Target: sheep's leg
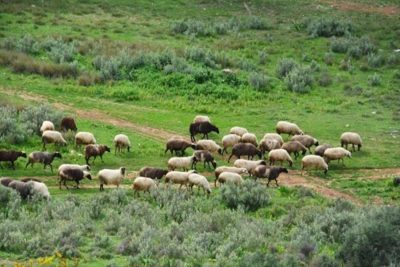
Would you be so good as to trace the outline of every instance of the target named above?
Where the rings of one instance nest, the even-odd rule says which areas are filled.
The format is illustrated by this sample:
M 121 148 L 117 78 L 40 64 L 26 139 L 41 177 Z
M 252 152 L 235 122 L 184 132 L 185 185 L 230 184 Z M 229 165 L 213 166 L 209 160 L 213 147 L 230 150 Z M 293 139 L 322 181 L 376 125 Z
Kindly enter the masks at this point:
M 92 162 L 93 164 L 97 156 L 95 155 L 93 160 Z
M 296 161 L 299 155 L 299 153 L 298 152 L 294 152 L 294 154 L 295 158 L 294 158 Z
M 103 191 L 104 189 L 103 184 L 104 183 L 100 184 L 100 191 Z
M 230 160 L 233 155 L 232 153 L 228 159 L 228 164 Z
M 275 179 L 277 187 L 278 186 L 279 188 L 279 184 L 277 183 L 277 179 Z
M 302 167 L 301 176 L 302 176 L 304 168 L 305 167 Z
M 47 164 L 50 166 L 51 170 L 52 173 L 53 171 L 53 169 L 51 164 Z
M 199 196 L 200 186 L 198 186 L 198 187 L 198 193 L 197 193 Z
M 64 185 L 67 189 L 68 191 L 69 189 L 66 184 L 66 180 L 64 180 Z
M 103 158 L 102 160 L 102 155 L 100 155 L 101 160 L 104 164 Z
M 271 180 L 269 178 L 268 180 L 267 187 L 269 187 L 269 184 Z
M 308 150 L 310 153 L 311 155 L 312 153 L 310 148 L 309 146 Z
M 79 181 L 76 181 L 76 188 L 79 189 Z
M 13 170 L 15 170 L 15 166 L 14 161 L 10 162 L 12 163 L 11 168 L 12 166 Z M 0 164 L 0 166 L 1 166 L 1 165 Z

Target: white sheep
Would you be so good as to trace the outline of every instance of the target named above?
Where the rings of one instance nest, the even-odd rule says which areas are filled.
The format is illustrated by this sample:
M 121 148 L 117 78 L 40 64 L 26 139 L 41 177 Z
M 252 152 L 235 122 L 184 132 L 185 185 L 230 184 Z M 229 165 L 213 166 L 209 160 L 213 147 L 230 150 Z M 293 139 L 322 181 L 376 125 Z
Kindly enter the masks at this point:
M 186 157 L 173 157 L 168 160 L 168 169 L 169 171 L 173 170 L 172 171 L 178 168 L 182 168 L 185 171 L 187 171 L 192 164 L 192 163 L 196 162 L 196 158 L 193 156 L 190 156 Z
M 215 187 L 216 185 L 217 179 L 218 179 L 220 174 L 223 172 L 228 172 L 237 173 L 241 175 L 244 174 L 249 174 L 246 168 L 242 168 L 226 166 L 221 166 L 215 169 Z
M 288 152 L 284 149 L 273 149 L 275 150 L 271 150 L 268 154 L 268 158 L 271 166 L 275 164 L 276 161 L 280 161 L 281 162 L 281 166 L 283 165 L 283 161 L 285 161 L 289 162 L 289 166 L 291 167 L 293 163 L 293 161 L 290 156 Z
M 47 187 L 44 183 L 34 181 L 30 181 L 26 183 L 31 187 L 31 192 L 34 194 L 40 195 L 41 196 L 48 200 L 50 200 L 50 195 L 49 191 Z
M 40 132 L 44 133 L 42 132 L 49 130 L 50 130 L 54 131 L 55 129 L 54 124 L 50 121 L 43 121 L 42 126 L 41 124 Z
M 218 152 L 221 156 L 222 154 L 222 149 L 215 141 L 206 139 L 208 140 L 199 140 L 197 143 L 197 150 L 206 150 L 212 153 Z
M 230 134 L 235 134 L 239 136 L 243 136 L 243 134 L 248 133 L 247 129 L 242 127 L 236 126 L 234 128 L 233 126 L 230 130 Z
M 344 166 L 344 157 L 348 157 L 351 158 L 351 152 L 341 147 L 336 147 L 334 148 L 327 148 L 324 153 L 324 156 L 323 156 L 327 164 L 329 164 L 330 161 L 333 160 L 337 159 L 339 164 L 341 159 Z
M 193 192 L 193 187 L 195 184 L 198 188 L 198 194 L 200 190 L 200 188 L 203 188 L 204 194 L 210 194 L 211 192 L 210 184 L 209 183 L 206 178 L 206 177 L 203 176 L 195 173 L 191 174 L 190 173 L 188 180 L 189 187 Z
M 211 124 L 211 121 L 209 117 L 207 116 L 205 116 L 199 115 L 195 117 L 193 121 L 194 123 L 199 122 L 210 122 Z
M 223 149 L 221 155 L 222 155 L 224 151 L 227 153 L 228 153 L 227 150 L 228 147 L 232 147 L 236 144 L 240 142 L 241 138 L 241 136 L 234 134 L 227 134 L 229 135 L 225 135 L 222 139 L 222 143 Z
M 263 140 L 274 140 L 278 141 L 281 146 L 284 142 L 283 139 L 279 134 L 275 133 L 266 133 L 263 138 Z
M 166 184 L 170 183 L 175 184 L 180 184 L 180 188 L 183 186 L 181 185 L 185 185 L 188 190 L 187 182 L 188 184 L 188 179 L 190 174 L 196 173 L 196 171 L 195 170 L 191 170 L 186 172 L 172 171 L 167 173 L 166 175 L 165 182 Z
M 258 141 L 256 135 L 251 133 L 245 133 L 242 135 L 241 142 L 244 143 L 250 143 L 257 147 L 258 145 Z
M 118 169 L 103 169 L 99 171 L 98 176 L 100 183 L 100 191 L 104 191 L 103 185 L 117 185 L 117 188 L 119 188 L 119 185 L 122 183 L 126 176 L 126 171 L 125 167 L 122 167 Z
M 346 132 L 342 134 L 340 139 L 341 143 L 341 147 L 346 146 L 346 150 L 348 148 L 348 144 L 352 144 L 352 151 L 355 151 L 355 145 L 359 146 L 358 147 L 358 151 L 360 151 L 360 149 L 362 146 L 362 142 L 361 138 L 359 134 L 354 132 Z
M 265 152 L 268 152 L 274 149 L 278 149 L 282 147 L 282 146 L 278 140 L 272 139 L 262 139 L 260 142 L 259 146 L 259 150 L 260 150 L 263 156 L 264 156 Z
M 236 185 L 238 185 L 244 182 L 244 181 L 240 174 L 229 172 L 223 172 L 219 175 L 218 180 L 218 182 L 221 184 L 226 183 L 224 182 L 230 181 L 234 183 Z
M 119 134 L 115 136 L 114 140 L 115 152 L 115 156 L 117 149 L 121 154 L 121 150 L 126 147 L 128 152 L 130 152 L 130 142 L 128 136 L 127 136 L 123 134 Z
M 316 145 L 314 146 L 319 146 L 319 143 L 317 139 L 309 135 L 294 135 L 291 140 L 292 141 L 297 141 L 299 142 L 309 150 L 310 154 L 312 153 L 310 148 L 312 147 L 310 146 Z
M 140 196 L 139 193 L 139 191 L 143 191 L 149 193 L 150 195 L 150 191 L 157 188 L 157 186 L 153 179 L 139 176 L 140 177 L 135 178 L 134 182 L 133 183 L 133 189 L 138 196 Z
M 251 177 L 252 173 L 253 174 L 255 168 L 260 165 L 266 165 L 266 162 L 263 160 L 254 161 L 250 160 L 241 159 L 237 159 L 234 163 L 234 166 L 238 168 L 246 168 Z
M 303 133 L 303 131 L 295 124 L 290 122 L 284 121 L 279 121 L 276 126 L 276 131 L 278 134 L 285 133 L 289 135 L 297 135 L 295 134 L 302 135 Z
M 317 169 L 324 169 L 324 173 L 326 174 L 328 170 L 328 166 L 326 162 L 325 162 L 323 158 L 317 155 L 308 155 L 304 157 L 303 156 L 301 164 L 302 168 L 301 175 L 302 175 L 304 169 L 307 168 L 314 167 Z
M 47 130 L 43 132 L 42 137 L 42 143 L 43 145 L 42 149 L 43 151 L 46 150 L 46 144 L 53 143 L 56 145 L 66 146 L 67 144 L 67 143 L 64 139 L 61 133 L 57 131 L 49 130 Z
M 93 134 L 89 132 L 78 132 L 75 136 L 75 147 L 82 146 L 80 145 L 96 144 L 96 140 Z

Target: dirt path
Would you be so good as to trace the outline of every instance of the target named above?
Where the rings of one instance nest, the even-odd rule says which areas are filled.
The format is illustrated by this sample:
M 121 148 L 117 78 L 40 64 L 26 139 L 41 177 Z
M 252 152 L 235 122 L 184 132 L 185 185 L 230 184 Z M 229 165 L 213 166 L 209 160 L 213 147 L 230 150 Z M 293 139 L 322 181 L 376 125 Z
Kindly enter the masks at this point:
M 386 16 L 400 16 L 400 6 L 398 5 L 387 5 L 383 6 L 369 5 L 350 1 L 342 0 L 319 0 L 319 2 L 321 2 L 328 3 L 332 8 L 337 9 L 343 11 L 356 11 L 366 13 L 378 13 L 382 14 Z

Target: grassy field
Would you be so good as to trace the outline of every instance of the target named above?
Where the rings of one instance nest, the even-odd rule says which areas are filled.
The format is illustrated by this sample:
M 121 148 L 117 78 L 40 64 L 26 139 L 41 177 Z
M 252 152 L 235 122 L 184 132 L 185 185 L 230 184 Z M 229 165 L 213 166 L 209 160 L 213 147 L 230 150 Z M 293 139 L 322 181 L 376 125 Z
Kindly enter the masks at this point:
M 56 174 L 38 164 L 25 170 L 26 159 L 18 159 L 15 171 L 2 162 L 1 177 L 35 177 L 45 181 L 53 198 L 50 202 L 34 200 L 26 202 L 4 188 L 0 188 L 0 265 L 33 264 L 96 266 L 262 266 L 268 261 L 274 266 L 377 266 L 395 264 L 400 260 L 395 252 L 400 246 L 393 233 L 397 231 L 400 193 L 392 180 L 400 175 L 400 97 L 400 54 L 394 51 L 400 48 L 400 7 L 396 0 L 386 1 L 355 0 L 351 1 L 284 1 L 207 1 L 70 1 L 1 1 L 0 16 L 0 148 L 33 151 L 42 150 L 40 135 L 24 135 L 23 111 L 47 102 L 53 111 L 75 117 L 79 131 L 93 132 L 98 143 L 109 145 L 112 150 L 92 165 L 93 181 L 85 180 L 80 189 L 59 190 Z M 266 132 L 275 132 L 275 124 L 281 120 L 293 121 L 306 133 L 318 139 L 319 143 L 340 146 L 340 135 L 348 130 L 360 133 L 364 146 L 343 163 L 331 162 L 328 174 L 313 170 L 300 177 L 301 159 L 295 161 L 288 174 L 279 178 L 280 188 L 248 182 L 242 187 L 213 188 L 210 197 L 187 194 L 184 190 L 166 189 L 163 184 L 148 198 L 133 197 L 132 183 L 142 166 L 166 167 L 170 154 L 164 154 L 166 140 L 173 135 L 180 135 L 189 140 L 189 125 L 197 114 L 208 115 L 221 133 L 210 133 L 210 138 L 221 144 L 221 139 L 234 126 L 242 126 L 261 139 Z M 102 168 L 116 168 L 127 167 L 128 176 L 119 191 L 110 185 L 100 195 L 96 175 Z M 62 163 L 84 164 L 83 150 L 74 149 L 72 133 L 65 135 L 68 145 L 59 149 L 64 158 L 53 161 L 54 170 Z M 131 152 L 114 155 L 113 138 L 118 133 L 127 134 L 131 141 Z M 198 164 L 198 171 L 214 183 L 214 172 Z M 215 155 L 218 166 L 227 165 L 228 155 Z M 381 245 L 378 249 L 364 250 L 364 241 Z M 363 242 L 356 237 L 371 232 Z M 11 104 L 16 112 L 6 113 Z M 48 145 L 50 153 L 59 148 Z M 386 218 L 381 226 L 379 219 Z

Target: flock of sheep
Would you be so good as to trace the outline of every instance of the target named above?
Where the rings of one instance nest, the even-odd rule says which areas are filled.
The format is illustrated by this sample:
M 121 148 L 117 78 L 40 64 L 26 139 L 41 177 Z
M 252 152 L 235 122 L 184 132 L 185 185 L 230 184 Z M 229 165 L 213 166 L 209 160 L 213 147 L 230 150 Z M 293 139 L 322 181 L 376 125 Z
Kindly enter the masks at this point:
M 284 121 L 277 122 L 276 133 L 267 133 L 259 143 L 255 134 L 249 133 L 244 127 L 232 127 L 229 133 L 222 138 L 222 147 L 212 140 L 208 140 L 208 134 L 213 131 L 219 134 L 219 128 L 213 125 L 208 116 L 196 116 L 189 128 L 191 141 L 186 140 L 180 136 L 173 136 L 167 141 L 164 156 L 169 150 L 172 157 L 168 161 L 168 170 L 149 166 L 141 168 L 132 185 L 136 195 L 141 191 L 149 192 L 158 186 L 154 180 L 161 180 L 165 175 L 165 184 L 172 184 L 183 185 L 192 191 L 195 184 L 198 188 L 198 192 L 202 187 L 206 195 L 211 193 L 210 185 L 205 176 L 197 173 L 197 162 L 203 162 L 205 168 L 211 164 L 215 171 L 215 185 L 230 181 L 237 185 L 243 182 L 242 175 L 252 176 L 255 178 L 268 178 L 268 185 L 273 179 L 279 187 L 277 180 L 280 173 L 288 173 L 287 168 L 283 167 L 283 162 L 288 162 L 290 168 L 293 163 L 291 153 L 297 159 L 301 153 L 305 156 L 307 149 L 311 153 L 310 146 L 316 146 L 315 155 L 308 155 L 303 157 L 301 162 L 302 170 L 313 167 L 328 171 L 328 163 L 332 160 L 343 160 L 346 156 L 351 158 L 351 152 L 347 150 L 348 145 L 352 144 L 352 150 L 355 151 L 355 144 L 359 151 L 362 145 L 360 136 L 356 133 L 346 132 L 341 135 L 341 147 L 333 147 L 328 144 L 320 145 L 317 139 L 305 134 L 296 124 Z M 112 151 L 109 146 L 97 144 L 94 135 L 88 132 L 78 132 L 74 119 L 70 117 L 61 119 L 60 131 L 72 130 L 75 134 L 74 142 L 77 149 L 84 145 L 85 165 L 67 164 L 60 165 L 58 171 L 59 189 L 63 185 L 68 189 L 66 182 L 71 181 L 77 183 L 75 187 L 79 189 L 79 183 L 83 178 L 91 179 L 89 159 L 93 156 L 93 162 L 98 156 L 102 159 L 103 153 Z M 11 167 L 15 169 L 14 162 L 20 157 L 29 158 L 25 168 L 36 163 L 43 163 L 45 169 L 48 164 L 53 172 L 52 161 L 63 156 L 58 152 L 50 153 L 44 152 L 47 143 L 64 146 L 68 143 L 63 138 L 62 133 L 55 130 L 53 123 L 45 120 L 41 126 L 43 151 L 37 151 L 30 153 L 28 157 L 25 152 L 12 150 L 0 150 L 0 162 L 5 161 L 11 162 Z M 35 179 L 23 179 L 16 181 L 9 178 L 1 178 L 0 183 L 18 191 L 25 199 L 36 192 L 47 198 L 51 197 L 45 184 Z M 126 177 L 126 170 L 124 166 L 117 169 L 103 169 L 99 171 L 100 191 L 104 190 L 103 185 L 120 185 Z M 114 139 L 115 154 L 126 148 L 130 152 L 130 140 L 125 134 L 117 134 Z M 232 148 L 228 161 L 235 155 L 234 166 L 218 166 L 213 154 L 217 153 L 221 155 L 228 152 L 228 148 Z M 293 135 L 290 141 L 284 143 L 281 134 Z M 196 151 L 190 156 L 184 156 L 185 150 L 190 147 Z M 196 142 L 195 134 L 203 134 L 203 139 Z M 262 159 L 268 151 L 268 162 Z M 253 160 L 254 156 L 259 156 L 259 160 Z M 280 161 L 280 168 L 274 165 Z M 247 155 L 247 159 L 240 158 Z M 174 151 L 177 156 L 172 156 Z

